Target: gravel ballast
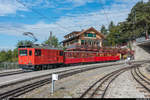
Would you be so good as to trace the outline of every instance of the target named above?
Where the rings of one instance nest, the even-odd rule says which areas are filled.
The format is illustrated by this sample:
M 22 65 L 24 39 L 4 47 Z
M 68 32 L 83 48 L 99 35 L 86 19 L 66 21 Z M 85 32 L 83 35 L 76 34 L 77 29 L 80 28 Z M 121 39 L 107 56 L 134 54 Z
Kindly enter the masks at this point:
M 19 97 L 24 98 L 76 98 L 80 97 L 81 93 L 82 93 L 97 80 L 102 77 L 106 74 L 119 69 L 125 67 L 126 65 L 122 64 L 124 65 L 117 65 L 108 67 L 100 68 L 96 69 L 81 73 L 75 75 L 59 80 L 55 82 L 55 91 L 54 95 L 51 95 L 50 91 L 51 89 L 51 84 L 45 85 L 39 88 L 25 94 Z
M 136 87 L 140 86 L 139 85 L 133 78 L 130 72 L 130 71 L 130 70 L 123 73 L 116 79 L 115 80 L 112 84 L 111 82 L 111 85 L 108 90 L 106 94 L 105 98 L 144 98 L 144 93 L 140 92 L 139 91 Z
M 79 98 L 83 92 L 84 92 L 95 82 L 108 73 L 112 72 L 119 69 L 128 66 L 124 64 L 121 65 L 117 65 L 108 67 L 100 68 L 77 74 L 63 79 L 59 80 L 55 82 L 55 91 L 53 95 L 51 95 L 51 84 L 48 84 L 38 88 L 23 95 L 19 96 L 19 98 Z M 130 70 L 127 71 L 123 73 L 114 80 L 111 84 L 107 92 L 106 93 L 105 98 L 145 98 L 145 93 L 140 91 L 142 88 L 133 78 L 130 72 Z M 142 69 L 144 69 L 145 68 L 143 66 Z M 142 71 L 144 72 L 146 70 Z

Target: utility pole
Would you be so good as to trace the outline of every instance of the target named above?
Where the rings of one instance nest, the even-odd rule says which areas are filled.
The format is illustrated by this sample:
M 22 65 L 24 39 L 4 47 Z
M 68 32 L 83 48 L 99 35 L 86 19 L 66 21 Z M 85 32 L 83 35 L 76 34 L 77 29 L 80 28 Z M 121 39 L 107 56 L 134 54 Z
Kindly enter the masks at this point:
M 148 31 L 148 26 L 146 22 L 146 40 L 150 39 L 149 38 Z
M 50 43 L 49 42 L 50 48 L 52 46 L 51 41 L 52 43 L 52 31 L 50 31 L 49 41 Z
M 52 32 L 50 30 L 50 35 L 49 40 L 51 40 L 52 36 Z

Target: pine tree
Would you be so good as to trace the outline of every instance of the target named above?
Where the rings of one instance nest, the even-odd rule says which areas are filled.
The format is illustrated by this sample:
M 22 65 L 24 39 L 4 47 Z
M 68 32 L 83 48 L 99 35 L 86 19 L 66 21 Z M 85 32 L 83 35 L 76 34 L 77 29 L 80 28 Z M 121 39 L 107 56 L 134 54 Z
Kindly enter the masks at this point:
M 107 30 L 103 24 L 101 28 L 101 33 L 105 35 L 109 34 L 108 33 Z

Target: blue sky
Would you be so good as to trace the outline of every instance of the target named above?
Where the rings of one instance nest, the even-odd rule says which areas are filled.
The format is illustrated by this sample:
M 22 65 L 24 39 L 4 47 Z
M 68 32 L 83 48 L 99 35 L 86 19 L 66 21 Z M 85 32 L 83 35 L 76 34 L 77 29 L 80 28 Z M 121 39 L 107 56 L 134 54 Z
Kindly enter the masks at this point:
M 33 32 L 38 39 L 39 41 L 36 43 L 41 43 L 45 40 L 48 39 L 50 31 L 52 31 L 55 36 L 61 41 L 64 39 L 63 36 L 73 31 L 79 31 L 82 29 L 86 29 L 92 26 L 98 30 L 100 30 L 102 24 L 106 25 L 107 27 L 111 20 L 112 22 L 113 20 L 116 25 L 118 22 L 124 21 L 127 17 L 130 12 L 131 8 L 139 1 L 141 1 L 142 0 L 0 0 L 0 50 L 5 49 L 11 49 L 15 48 L 16 44 L 19 40 L 33 40 L 30 38 L 22 35 L 23 32 Z M 149 0 L 144 0 L 142 1 L 147 2 Z

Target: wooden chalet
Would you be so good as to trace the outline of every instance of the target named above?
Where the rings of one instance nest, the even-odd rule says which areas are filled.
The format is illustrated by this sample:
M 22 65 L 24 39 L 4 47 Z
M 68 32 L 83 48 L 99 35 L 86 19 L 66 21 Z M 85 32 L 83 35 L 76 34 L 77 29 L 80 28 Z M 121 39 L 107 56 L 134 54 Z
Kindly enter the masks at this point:
M 91 27 L 91 28 L 85 30 L 79 31 L 74 31 L 64 36 L 65 40 L 63 42 L 62 40 L 63 46 L 67 47 L 67 48 L 72 46 L 74 45 L 78 45 L 82 46 L 82 45 L 86 46 L 95 47 L 102 47 L 102 42 L 104 38 L 105 38 L 103 34 L 95 29 L 96 28 Z

